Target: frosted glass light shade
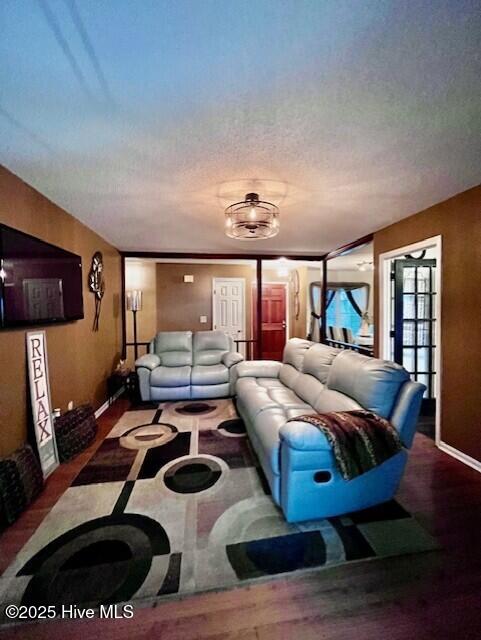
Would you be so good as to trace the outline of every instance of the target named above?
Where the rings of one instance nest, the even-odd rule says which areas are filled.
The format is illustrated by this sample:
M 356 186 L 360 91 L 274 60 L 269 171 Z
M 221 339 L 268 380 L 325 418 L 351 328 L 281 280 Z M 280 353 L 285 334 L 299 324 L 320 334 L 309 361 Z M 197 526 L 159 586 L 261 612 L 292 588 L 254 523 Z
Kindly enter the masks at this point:
M 142 290 L 132 290 L 126 292 L 126 307 L 128 311 L 140 311 L 142 308 Z

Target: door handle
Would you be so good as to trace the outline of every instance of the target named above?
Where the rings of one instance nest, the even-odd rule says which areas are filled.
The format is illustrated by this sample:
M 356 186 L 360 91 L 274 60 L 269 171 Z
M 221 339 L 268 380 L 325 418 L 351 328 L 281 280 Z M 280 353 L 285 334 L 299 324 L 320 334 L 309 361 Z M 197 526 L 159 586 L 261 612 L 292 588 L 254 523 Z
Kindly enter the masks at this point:
M 282 321 L 282 328 L 285 329 L 286 327 L 286 321 L 284 321 L 286 320 Z

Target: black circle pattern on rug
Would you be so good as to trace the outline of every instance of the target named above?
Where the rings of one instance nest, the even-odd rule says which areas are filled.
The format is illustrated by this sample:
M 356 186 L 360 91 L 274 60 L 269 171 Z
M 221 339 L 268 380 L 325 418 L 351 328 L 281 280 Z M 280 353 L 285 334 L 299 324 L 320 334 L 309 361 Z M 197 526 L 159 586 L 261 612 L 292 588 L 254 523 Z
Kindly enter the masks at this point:
M 186 494 L 197 493 L 208 489 L 215 485 L 221 476 L 222 472 L 221 468 L 217 462 L 208 458 L 197 457 L 184 459 L 173 465 L 167 470 L 164 476 L 164 482 L 167 488 L 177 493 Z
M 249 541 L 242 543 L 227 545 L 226 552 L 230 562 L 239 579 L 244 579 L 290 572 L 305 568 L 323 566 L 326 561 L 326 545 L 322 535 L 319 531 L 307 531 L 281 536 Z
M 242 435 L 246 433 L 245 424 L 241 418 L 236 418 L 234 419 L 226 420 L 219 424 L 218 429 L 225 431 L 230 434 L 235 435 Z
M 169 423 L 163 422 L 152 422 L 150 423 L 146 423 L 132 427 L 124 432 L 120 437 L 131 435 L 140 440 L 144 439 L 140 434 L 144 431 L 150 430 L 152 434 L 156 434 L 159 427 L 162 427 L 161 431 L 165 430 L 166 432 L 168 430 L 173 433 L 179 432 L 176 426 Z
M 17 575 L 33 575 L 22 597 L 23 605 L 53 605 L 87 603 L 91 606 L 126 601 L 133 597 L 145 580 L 150 570 L 153 556 L 170 554 L 170 543 L 164 528 L 157 522 L 143 515 L 122 513 L 103 517 L 89 521 L 64 533 L 42 549 L 26 563 Z
M 160 422 L 145 424 L 134 427 L 125 432 L 120 438 L 120 443 L 123 447 L 131 449 L 149 449 L 147 448 L 162 446 L 174 439 L 178 434 L 178 429 L 172 424 Z
M 215 405 L 211 405 L 207 403 L 201 402 L 191 402 L 184 405 L 180 407 L 175 409 L 177 413 L 185 415 L 197 415 L 210 413 L 217 408 Z

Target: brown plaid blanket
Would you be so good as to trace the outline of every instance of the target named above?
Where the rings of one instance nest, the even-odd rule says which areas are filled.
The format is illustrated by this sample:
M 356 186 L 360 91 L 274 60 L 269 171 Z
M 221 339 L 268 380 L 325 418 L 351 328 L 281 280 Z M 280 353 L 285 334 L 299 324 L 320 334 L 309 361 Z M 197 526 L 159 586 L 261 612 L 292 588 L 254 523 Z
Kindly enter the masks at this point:
M 402 449 L 402 445 L 396 429 L 386 420 L 371 412 L 364 410 L 354 410 L 308 415 L 302 415 L 288 420 L 305 422 L 313 425 L 320 429 L 331 445 L 336 462 L 340 472 L 345 480 L 350 480 L 375 467 L 394 455 Z

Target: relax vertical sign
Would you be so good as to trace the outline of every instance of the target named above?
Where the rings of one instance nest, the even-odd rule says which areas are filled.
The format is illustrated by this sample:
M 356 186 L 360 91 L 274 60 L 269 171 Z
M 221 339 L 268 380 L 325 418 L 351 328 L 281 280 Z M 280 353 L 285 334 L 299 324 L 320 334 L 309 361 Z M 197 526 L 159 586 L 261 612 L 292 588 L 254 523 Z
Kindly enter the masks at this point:
M 53 423 L 48 373 L 48 364 L 46 348 L 46 338 L 45 331 L 39 331 L 26 333 L 27 349 L 27 356 L 33 421 L 39 456 L 44 477 L 48 476 L 59 464 Z

